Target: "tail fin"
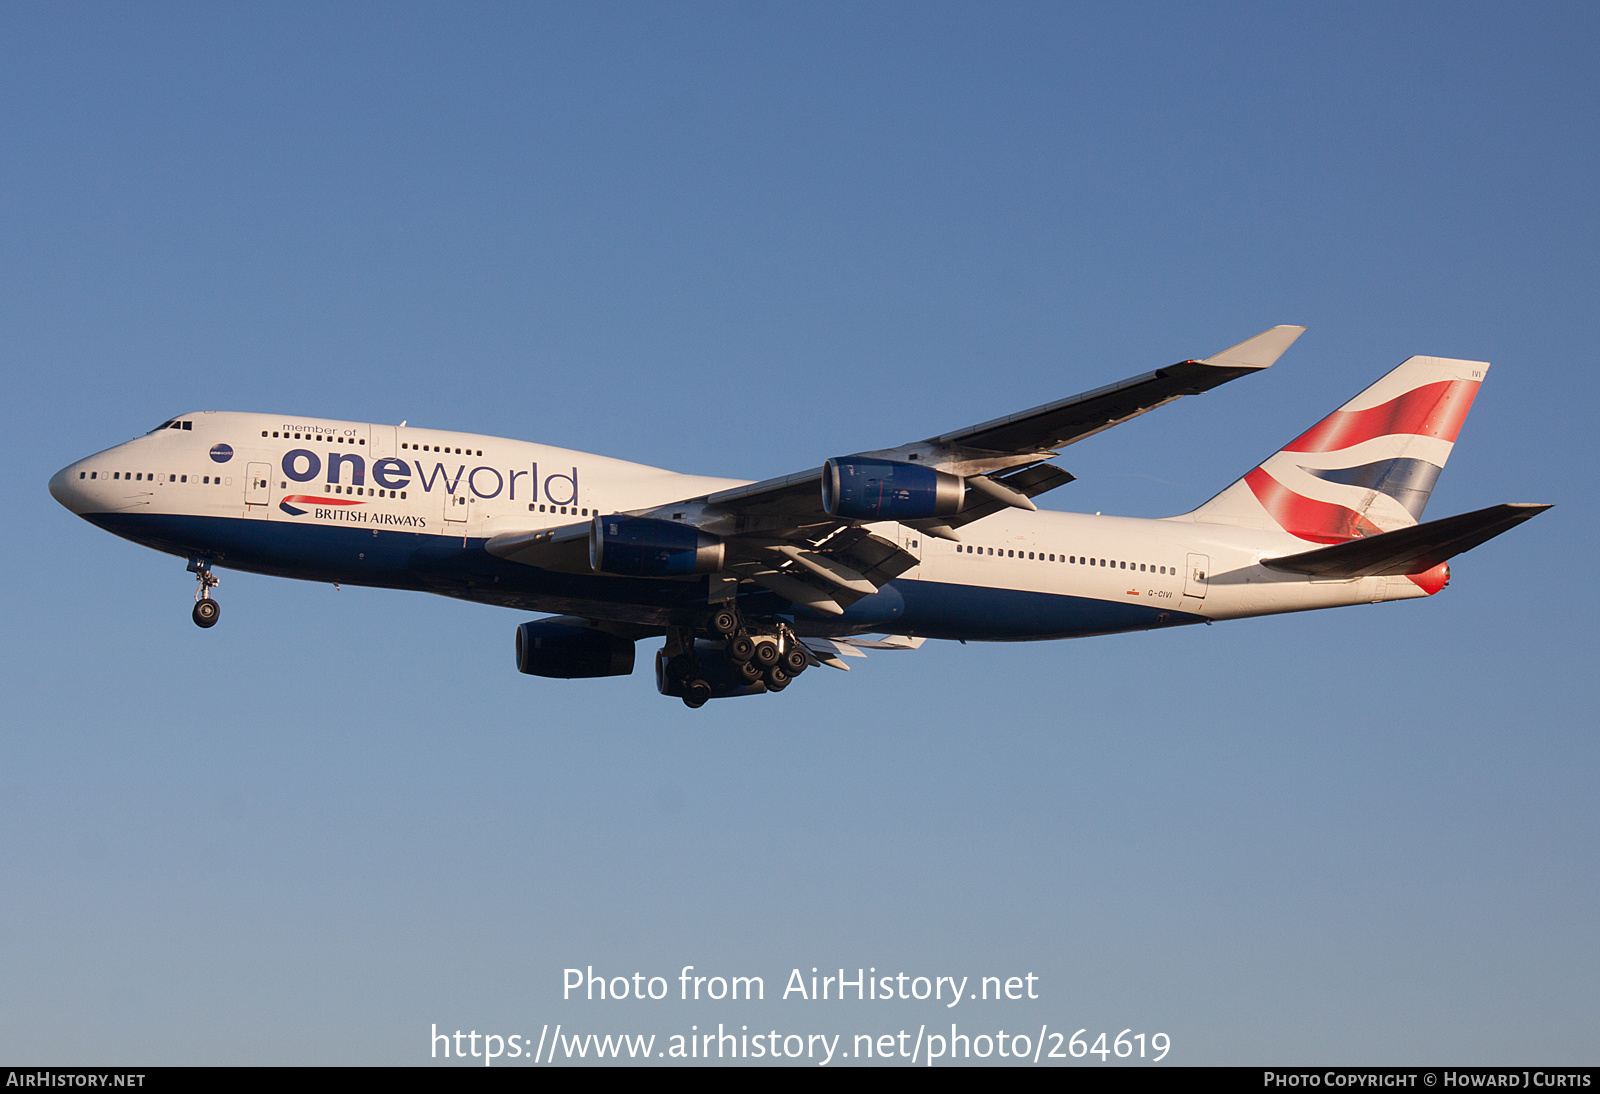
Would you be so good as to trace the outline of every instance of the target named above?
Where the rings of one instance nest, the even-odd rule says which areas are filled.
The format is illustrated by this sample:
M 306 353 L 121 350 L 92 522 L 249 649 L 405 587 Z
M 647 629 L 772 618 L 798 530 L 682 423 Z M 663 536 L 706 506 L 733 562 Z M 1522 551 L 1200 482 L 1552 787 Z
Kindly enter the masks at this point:
M 1309 542 L 1339 543 L 1417 524 L 1489 365 L 1483 362 L 1413 356 L 1199 508 L 1180 518 L 1199 522 L 1282 529 Z

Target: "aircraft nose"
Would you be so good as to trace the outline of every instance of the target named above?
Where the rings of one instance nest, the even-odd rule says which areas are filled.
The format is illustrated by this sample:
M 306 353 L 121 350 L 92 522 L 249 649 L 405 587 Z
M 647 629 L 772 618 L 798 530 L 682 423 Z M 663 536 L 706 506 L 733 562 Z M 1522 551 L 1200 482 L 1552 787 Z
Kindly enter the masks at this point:
M 77 476 L 76 465 L 70 465 L 54 474 L 49 481 L 48 488 L 52 497 L 70 511 L 80 514 L 85 500 L 83 491 L 77 486 Z

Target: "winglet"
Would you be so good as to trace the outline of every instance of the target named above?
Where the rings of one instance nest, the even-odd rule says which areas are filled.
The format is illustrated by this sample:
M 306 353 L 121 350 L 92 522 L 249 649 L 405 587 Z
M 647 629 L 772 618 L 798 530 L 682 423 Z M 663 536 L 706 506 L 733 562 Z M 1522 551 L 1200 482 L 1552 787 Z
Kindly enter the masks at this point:
M 1255 369 L 1264 369 L 1272 365 L 1307 328 L 1301 326 L 1279 325 L 1209 358 L 1204 359 L 1202 363 L 1214 366 Z

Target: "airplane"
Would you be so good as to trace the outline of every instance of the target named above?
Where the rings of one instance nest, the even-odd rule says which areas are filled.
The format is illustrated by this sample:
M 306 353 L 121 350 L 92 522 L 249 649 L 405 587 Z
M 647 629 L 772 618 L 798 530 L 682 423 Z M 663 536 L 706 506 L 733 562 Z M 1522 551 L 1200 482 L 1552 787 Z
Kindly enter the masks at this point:
M 529 675 L 567 679 L 630 675 L 638 641 L 658 639 L 656 689 L 696 709 L 711 699 L 779 692 L 811 665 L 842 669 L 865 649 L 912 650 L 927 640 L 1036 641 L 1150 630 L 1254 616 L 1434 596 L 1450 581 L 1449 560 L 1550 507 L 1514 502 L 1421 524 L 1422 512 L 1488 368 L 1488 363 L 1414 355 L 1195 510 L 1158 520 L 1040 510 L 1033 499 L 1075 479 L 1053 461 L 1063 448 L 1178 399 L 1269 368 L 1306 328 L 1281 324 L 1212 357 L 1188 360 L 1032 409 L 900 446 L 831 458 L 812 469 L 760 482 L 693 476 L 563 448 L 448 430 L 235 412 L 193 412 L 60 470 L 48 488 L 64 507 L 110 533 L 185 559 L 197 582 L 192 620 L 205 629 L 219 621 L 215 567 L 328 583 L 417 590 L 547 615 L 516 628 L 516 668 Z

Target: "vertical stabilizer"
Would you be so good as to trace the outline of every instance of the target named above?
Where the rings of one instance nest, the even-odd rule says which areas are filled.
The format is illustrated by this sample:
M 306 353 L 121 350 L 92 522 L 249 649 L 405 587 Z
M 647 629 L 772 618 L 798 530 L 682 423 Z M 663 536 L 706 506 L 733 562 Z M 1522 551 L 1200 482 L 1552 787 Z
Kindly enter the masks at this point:
M 1413 356 L 1199 508 L 1179 518 L 1198 522 L 1282 529 L 1313 543 L 1338 543 L 1417 524 L 1489 365 L 1483 362 Z

